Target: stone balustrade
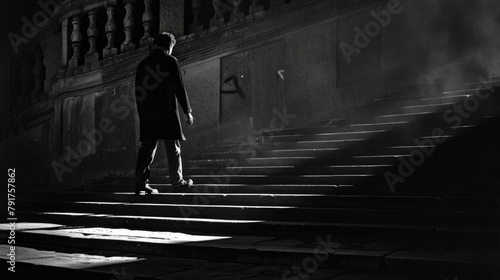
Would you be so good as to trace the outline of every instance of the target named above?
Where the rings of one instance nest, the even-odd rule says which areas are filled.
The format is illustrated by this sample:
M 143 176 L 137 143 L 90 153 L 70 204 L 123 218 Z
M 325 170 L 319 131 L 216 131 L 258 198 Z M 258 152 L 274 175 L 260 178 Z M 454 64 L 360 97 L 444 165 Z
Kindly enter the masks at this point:
M 199 33 L 205 37 L 216 33 L 220 30 L 231 28 L 251 22 L 253 17 L 269 13 L 292 2 L 292 0 L 72 0 L 63 1 L 57 6 L 50 20 L 54 23 L 47 26 L 41 34 L 26 47 L 22 46 L 21 51 L 18 56 L 19 64 L 19 75 L 26 83 L 20 83 L 19 93 L 11 106 L 13 112 L 49 98 L 50 84 L 59 70 L 51 66 L 50 72 L 46 68 L 47 64 L 54 65 L 54 57 L 47 56 L 45 43 L 50 34 L 59 33 L 62 38 L 62 49 L 56 54 L 61 56 L 61 69 L 73 69 L 81 66 L 90 65 L 108 58 L 115 57 L 152 44 L 154 35 L 161 30 L 171 32 L 178 37 L 178 42 L 187 41 L 196 41 Z M 70 71 L 62 76 L 72 75 Z M 294 3 L 301 0 L 293 0 Z
M 60 69 L 74 69 L 80 66 L 85 66 L 153 44 L 153 36 L 162 29 L 172 33 L 178 38 L 178 42 L 189 41 L 194 43 L 189 52 L 196 51 L 196 46 L 204 43 L 196 43 L 199 34 L 204 37 L 217 36 L 218 31 L 231 29 L 252 22 L 252 18 L 267 14 L 292 2 L 292 0 L 72 0 L 60 1 L 50 20 L 54 22 L 42 31 L 38 38 L 25 47 L 21 45 L 21 50 L 18 56 L 19 64 L 19 77 L 28 82 L 20 83 L 19 93 L 11 105 L 11 110 L 14 112 L 44 100 L 50 96 L 50 86 L 54 78 L 67 76 L 71 76 L 73 72 L 61 75 L 56 68 L 46 69 L 47 64 L 54 65 L 54 56 L 47 56 L 46 45 L 48 34 L 60 33 L 63 48 L 56 54 L 61 56 Z M 92 68 L 81 68 L 84 72 Z M 294 4 L 301 0 L 293 0 Z
M 278 0 L 193 0 L 187 1 L 177 0 L 176 7 L 172 1 L 156 0 L 126 0 L 118 1 L 114 0 L 96 1 L 82 2 L 81 12 L 77 12 L 73 9 L 67 7 L 60 9 L 64 15 L 59 15 L 63 38 L 62 63 L 63 68 L 73 68 L 116 56 L 153 43 L 153 33 L 166 30 L 179 37 L 201 32 L 209 32 L 226 24 L 233 25 L 247 16 L 251 16 L 266 10 L 270 11 L 292 1 Z M 178 26 L 173 26 L 172 22 L 180 20 L 171 17 L 181 17 L 181 33 Z M 184 9 L 183 4 L 188 6 Z
M 154 29 L 154 25 L 158 26 L 158 21 L 154 20 L 158 18 L 159 2 L 154 0 L 134 0 L 112 1 L 108 0 L 99 2 L 93 1 L 88 2 L 91 7 L 84 7 L 79 9 L 84 11 L 76 14 L 74 9 L 68 8 L 65 9 L 61 8 L 66 14 L 59 14 L 62 29 L 63 55 L 62 61 L 63 67 L 74 68 L 79 66 L 93 63 L 97 61 L 118 55 L 152 43 L 152 33 Z

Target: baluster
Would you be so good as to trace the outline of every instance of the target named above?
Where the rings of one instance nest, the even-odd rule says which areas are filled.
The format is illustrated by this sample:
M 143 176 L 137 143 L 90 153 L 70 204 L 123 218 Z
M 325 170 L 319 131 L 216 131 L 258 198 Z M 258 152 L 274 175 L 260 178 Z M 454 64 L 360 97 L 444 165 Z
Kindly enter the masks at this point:
M 135 49 L 135 45 L 132 38 L 133 32 L 135 25 L 135 18 L 133 13 L 134 9 L 134 5 L 136 2 L 136 0 L 126 0 L 124 1 L 126 12 L 126 14 L 124 19 L 125 37 L 126 35 L 125 40 L 122 44 L 121 47 L 121 51 L 123 52 Z
M 40 46 L 36 45 L 34 48 L 33 53 L 35 63 L 33 69 L 32 73 L 35 85 L 35 86 L 31 94 L 31 98 L 32 100 L 36 99 L 40 99 L 44 91 L 44 81 L 45 71 L 43 63 L 43 50 L 41 44 Z
M 83 35 L 80 29 L 81 21 L 80 17 L 78 15 L 73 17 L 72 23 L 73 27 L 73 30 L 71 34 L 71 39 L 73 50 L 73 56 L 70 60 L 69 63 L 69 67 L 72 68 L 76 67 L 81 64 L 82 61 L 81 46 L 83 39 Z
M 113 6 L 108 6 L 106 11 L 107 15 L 107 22 L 105 28 L 106 35 L 107 39 L 107 46 L 104 48 L 103 53 L 103 59 L 114 56 L 117 54 L 117 49 L 114 44 L 116 31 L 115 14 L 115 7 Z
M 69 21 L 66 17 L 61 23 L 61 41 L 62 39 L 61 46 L 62 50 L 61 57 L 62 68 L 67 68 L 69 59 L 68 57 L 69 53 L 68 30 L 68 25 Z
M 242 1 L 243 0 L 231 0 L 231 1 L 233 4 L 233 11 L 230 16 L 231 21 L 232 20 L 236 20 L 241 19 L 244 17 L 244 14 L 239 11 L 239 7 Z
M 220 0 L 212 0 L 212 4 L 214 9 L 214 15 L 210 21 L 210 25 L 211 27 L 215 27 L 220 25 L 224 23 L 224 19 L 223 10 L 225 10 L 220 7 L 227 4 L 222 3 L 222 1 Z
M 87 29 L 87 33 L 90 46 L 89 50 L 86 55 L 85 58 L 85 63 L 87 64 L 98 61 L 99 59 L 99 55 L 97 49 L 97 45 L 99 34 L 99 33 L 97 25 L 97 11 L 91 11 L 88 13 L 89 21 L 89 25 Z
M 47 89 L 48 84 L 45 81 L 47 77 L 46 74 L 47 69 L 46 67 L 47 63 L 50 63 L 54 61 L 46 55 L 47 48 L 47 44 L 46 40 L 42 40 L 41 42 L 40 40 L 40 46 L 41 54 L 40 52 L 41 62 L 42 76 L 41 80 L 42 90 L 42 97 L 46 98 L 46 92 L 48 92 L 48 87 Z
M 151 5 L 151 0 L 144 0 L 145 9 L 142 18 L 144 30 L 144 34 L 142 38 L 140 40 L 141 45 L 148 45 L 153 43 L 153 39 L 151 35 L 152 31 L 152 28 L 154 20 L 154 16 Z
M 258 0 L 252 0 L 252 3 L 250 7 L 249 8 L 249 14 L 253 14 L 257 13 L 261 11 L 263 11 L 264 7 L 260 4 Z
M 31 83 L 27 82 L 32 80 L 32 67 L 30 59 L 29 49 L 25 46 L 21 46 L 18 55 L 18 59 L 20 66 L 19 78 L 21 82 L 20 84 L 21 88 L 20 87 L 21 94 L 17 96 L 16 104 L 18 108 L 24 107 L 25 105 L 29 104 L 30 94 L 30 84 Z
M 189 32 L 192 33 L 198 32 L 203 30 L 203 26 L 201 25 L 199 20 L 201 8 L 201 1 L 199 0 L 192 0 L 192 6 L 193 22 L 189 27 Z

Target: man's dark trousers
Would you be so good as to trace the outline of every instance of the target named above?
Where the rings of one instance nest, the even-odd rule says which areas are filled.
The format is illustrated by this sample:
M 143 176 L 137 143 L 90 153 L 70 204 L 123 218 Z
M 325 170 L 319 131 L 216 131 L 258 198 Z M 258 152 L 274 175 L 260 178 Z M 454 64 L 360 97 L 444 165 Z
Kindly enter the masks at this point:
M 135 176 L 136 180 L 136 183 L 146 183 L 150 176 L 150 167 L 149 167 L 152 162 L 156 152 L 157 146 L 159 140 L 145 140 L 141 142 L 138 156 Z M 169 167 L 170 182 L 174 185 L 182 181 L 182 169 L 181 148 L 179 140 L 165 139 L 163 140 L 166 150 Z

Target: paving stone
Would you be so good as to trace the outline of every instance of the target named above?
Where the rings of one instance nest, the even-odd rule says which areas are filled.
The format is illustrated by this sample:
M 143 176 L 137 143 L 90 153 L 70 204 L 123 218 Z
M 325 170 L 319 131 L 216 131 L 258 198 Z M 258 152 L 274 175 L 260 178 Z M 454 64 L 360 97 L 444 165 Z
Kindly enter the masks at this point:
M 216 270 L 224 272 L 238 274 L 243 270 L 254 266 L 253 264 L 235 263 L 215 263 L 211 262 L 207 264 L 207 269 L 212 270 Z
M 481 255 L 479 256 L 474 253 L 469 254 L 445 251 L 434 251 L 414 250 L 412 251 L 403 251 L 388 255 L 385 260 L 386 266 L 386 271 L 391 274 L 416 275 L 429 276 L 452 277 L 456 274 L 467 279 L 474 277 L 481 279 L 480 277 L 500 277 L 500 256 L 498 253 L 493 255 Z
M 100 271 L 107 272 L 121 276 L 123 278 L 117 277 L 114 278 L 118 279 L 122 279 L 127 275 L 144 277 L 153 278 L 162 275 L 170 273 L 174 273 L 188 270 L 189 268 L 171 263 L 170 261 L 164 258 L 146 258 L 135 262 L 126 264 L 114 265 L 93 268 L 92 271 Z
M 200 269 L 191 269 L 191 270 L 169 273 L 164 275 L 158 276 L 154 279 L 163 280 L 171 280 L 173 279 L 180 280 L 197 279 L 195 280 L 204 279 L 236 279 L 234 274 L 226 273 L 224 272 L 208 271 Z
M 282 277 L 282 274 L 289 268 L 282 266 L 261 265 L 258 265 L 250 267 L 249 268 L 238 271 L 240 275 L 244 275 L 250 278 L 257 277 L 277 278 Z
M 290 239 L 274 238 L 270 240 L 267 240 L 255 243 L 254 245 L 265 246 L 277 246 L 284 247 L 282 246 L 289 247 L 299 247 L 304 245 L 305 243 L 302 241 L 295 239 Z
M 373 279 L 376 275 L 377 274 L 358 272 L 350 272 L 342 274 L 341 274 L 332 278 L 328 279 L 331 280 L 369 280 Z
M 364 249 L 374 251 L 393 252 L 399 250 L 400 246 L 395 244 L 388 243 L 372 242 L 368 242 L 370 243 L 365 243 L 357 245 L 358 246 L 353 247 L 353 249 Z

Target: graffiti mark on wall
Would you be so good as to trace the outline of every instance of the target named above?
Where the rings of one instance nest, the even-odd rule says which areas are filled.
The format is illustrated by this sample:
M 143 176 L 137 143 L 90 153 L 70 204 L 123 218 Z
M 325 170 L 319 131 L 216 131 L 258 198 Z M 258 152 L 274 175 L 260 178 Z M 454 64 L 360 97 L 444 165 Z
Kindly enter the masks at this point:
M 236 75 L 232 75 L 229 77 L 223 82 L 221 90 L 221 94 L 237 94 L 244 100 L 246 100 L 245 94 L 239 83 L 239 79 Z

